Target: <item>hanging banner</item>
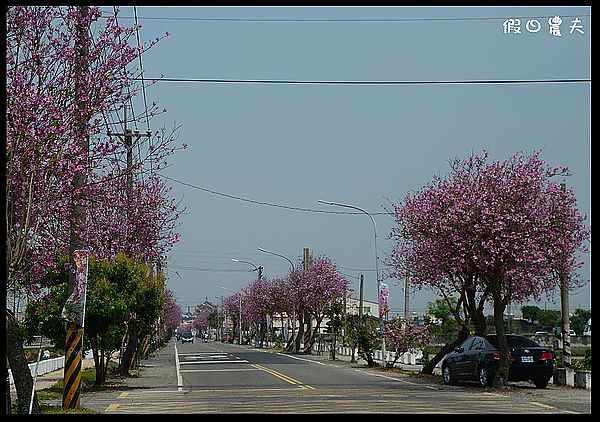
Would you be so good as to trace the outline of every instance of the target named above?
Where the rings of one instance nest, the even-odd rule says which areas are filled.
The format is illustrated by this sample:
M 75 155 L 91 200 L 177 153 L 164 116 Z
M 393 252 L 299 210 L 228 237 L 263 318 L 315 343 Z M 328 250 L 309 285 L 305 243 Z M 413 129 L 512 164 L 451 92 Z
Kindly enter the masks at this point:
M 385 283 L 379 283 L 379 316 L 380 318 L 384 316 L 388 313 L 390 309 L 388 304 L 389 300 L 389 286 Z
M 73 291 L 67 300 L 62 310 L 61 317 L 69 322 L 75 322 L 82 327 L 84 326 L 85 314 L 86 294 L 88 273 L 88 262 L 89 252 L 86 250 L 74 250 L 75 271 L 75 283 Z

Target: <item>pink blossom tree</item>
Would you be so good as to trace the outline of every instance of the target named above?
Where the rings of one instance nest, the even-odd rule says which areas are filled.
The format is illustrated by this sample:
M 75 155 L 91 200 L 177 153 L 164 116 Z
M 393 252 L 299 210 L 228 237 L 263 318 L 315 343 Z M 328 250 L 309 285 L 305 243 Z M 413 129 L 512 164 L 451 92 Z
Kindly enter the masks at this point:
M 305 283 L 304 273 L 305 273 L 303 269 L 297 269 L 290 272 L 288 276 L 286 292 L 292 307 L 292 317 L 298 321 L 298 332 L 293 333 L 292 339 L 288 345 L 287 350 L 296 352 L 300 350 L 300 344 L 304 334 L 304 319 L 309 305 L 310 287 L 308 283 Z M 294 320 L 293 326 L 297 325 Z
M 138 55 L 152 46 L 158 39 L 141 48 L 132 47 L 128 40 L 135 36 L 137 28 L 122 28 L 116 22 L 116 13 L 91 30 L 92 23 L 98 21 L 101 14 L 99 8 L 87 8 L 87 14 L 75 7 L 33 6 L 9 6 L 7 10 L 7 68 L 6 205 L 7 214 L 6 246 L 7 290 L 17 294 L 24 289 L 34 294 L 45 268 L 51 266 L 59 252 L 68 248 L 70 224 L 68 217 L 73 205 L 109 197 L 106 182 L 118 172 L 103 173 L 118 147 L 112 139 L 104 140 L 97 135 L 103 132 L 101 125 L 113 109 L 118 109 L 138 91 L 131 83 L 133 73 L 127 67 Z M 16 330 L 7 330 L 8 355 L 20 403 L 27 403 L 32 381 Z M 173 137 L 167 137 L 167 142 L 151 140 L 146 156 L 161 163 L 169 151 L 168 142 Z M 103 229 L 92 223 L 101 219 L 95 215 L 91 223 L 78 228 L 81 238 L 90 240 Z M 146 191 L 154 193 L 138 199 L 145 201 L 165 188 L 155 184 Z M 7 307 L 7 326 L 15 324 L 14 313 Z M 163 240 L 166 248 L 174 237 L 170 232 Z M 94 252 L 101 256 L 107 252 L 97 246 Z M 94 33 L 93 37 L 80 37 L 89 29 Z M 126 206 L 122 203 L 111 202 L 110 208 Z M 81 182 L 73 190 L 73 182 L 77 177 Z M 167 200 L 162 202 L 164 210 L 171 206 Z M 33 412 L 39 411 L 36 399 Z M 156 249 L 157 241 L 149 245 Z
M 405 353 L 413 349 L 421 349 L 428 345 L 430 334 L 429 326 L 419 327 L 401 318 L 398 318 L 387 323 L 385 332 L 386 346 L 389 350 L 395 352 L 395 359 L 389 364 L 392 368 L 399 358 Z
M 179 325 L 181 321 L 182 312 L 182 308 L 178 303 L 172 290 L 168 289 L 165 289 L 164 294 L 164 307 L 162 319 L 164 327 L 165 332 L 167 333 L 168 337 L 172 336 L 175 330 Z
M 290 299 L 287 293 L 287 279 L 282 277 L 278 277 L 270 281 L 271 282 L 270 286 L 271 290 L 270 294 L 271 296 L 270 300 L 274 302 L 273 308 L 274 312 L 272 316 L 274 319 L 276 314 L 279 314 L 281 321 L 281 327 L 284 328 L 284 318 L 288 318 L 288 326 L 291 326 L 291 320 L 294 308 Z M 283 331 L 282 334 L 282 341 L 285 345 L 287 339 L 283 337 Z
M 244 314 L 246 317 L 247 324 L 253 324 L 256 328 L 255 330 L 256 340 L 262 342 L 265 336 L 266 320 L 267 315 L 271 312 L 270 302 L 270 294 L 269 283 L 266 279 L 262 278 L 256 280 L 244 289 Z
M 348 282 L 344 276 L 339 273 L 336 265 L 330 257 L 326 256 L 322 256 L 313 260 L 310 266 L 303 276 L 304 290 L 307 294 L 304 309 L 308 312 L 310 316 L 316 320 L 316 325 L 311 334 L 307 350 L 310 350 L 316 339 L 316 335 L 319 331 L 322 321 L 325 316 L 327 311 L 332 303 L 337 300 L 341 300 L 348 295 Z
M 239 338 L 240 334 L 239 331 L 239 327 L 242 327 L 244 320 L 244 315 L 246 314 L 244 305 L 245 301 L 243 295 L 240 293 L 223 298 L 223 306 L 225 315 L 229 317 L 232 323 L 233 333 L 233 338 Z M 240 313 L 240 296 L 241 298 L 242 306 L 242 310 Z
M 460 294 L 478 294 L 481 300 L 491 302 L 502 358 L 495 383 L 502 384 L 506 381 L 509 355 L 503 325 L 503 313 L 509 302 L 518 303 L 532 298 L 537 300 L 557 288 L 557 272 L 566 272 L 572 276 L 573 283 L 582 283 L 575 272 L 582 264 L 576 252 L 587 252 L 585 244 L 591 234 L 584 223 L 586 217 L 577 211 L 575 197 L 572 191 L 565 189 L 551 179 L 558 176 L 568 176 L 568 168 L 550 168 L 540 157 L 540 151 L 528 156 L 520 152 L 506 160 L 489 163 L 486 151 L 482 156 L 473 155 L 463 160 L 457 158 L 451 162 L 451 173 L 446 179 L 436 178 L 421 190 L 408 195 L 402 203 L 393 207 L 396 226 L 391 229 L 390 237 L 396 241 L 390 258 L 398 275 L 410 275 L 411 283 L 417 287 L 430 287 L 446 292 L 454 291 Z

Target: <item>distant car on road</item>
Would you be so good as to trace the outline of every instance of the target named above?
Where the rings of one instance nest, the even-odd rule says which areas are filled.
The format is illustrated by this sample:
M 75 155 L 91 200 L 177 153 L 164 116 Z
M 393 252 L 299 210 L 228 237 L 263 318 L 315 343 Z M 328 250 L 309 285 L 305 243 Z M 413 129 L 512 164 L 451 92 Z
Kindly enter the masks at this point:
M 470 337 L 452 352 L 445 356 L 442 362 L 442 371 L 443 379 L 446 384 L 455 384 L 460 381 L 476 382 L 481 386 L 491 385 L 497 371 L 501 357 L 497 337 L 494 333 L 493 335 L 477 336 Z M 553 356 L 549 350 L 527 337 L 518 335 L 506 334 L 510 355 L 510 363 L 507 381 L 533 381 L 537 388 L 545 388 L 553 374 Z
M 183 332 L 180 337 L 181 339 L 182 344 L 188 342 L 194 343 L 194 337 L 192 333 L 190 332 Z

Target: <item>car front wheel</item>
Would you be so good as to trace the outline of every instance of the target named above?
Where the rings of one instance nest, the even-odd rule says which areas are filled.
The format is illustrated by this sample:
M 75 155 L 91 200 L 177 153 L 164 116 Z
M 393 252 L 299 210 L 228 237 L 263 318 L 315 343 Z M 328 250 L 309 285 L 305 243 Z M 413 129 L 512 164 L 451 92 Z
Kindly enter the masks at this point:
M 442 369 L 442 372 L 444 383 L 448 385 L 453 385 L 455 384 L 455 380 L 452 375 L 451 369 L 450 369 L 449 365 L 444 365 Z
M 492 374 L 483 366 L 481 366 L 478 371 L 478 377 L 479 385 L 483 387 L 489 386 L 491 383 L 493 379 L 493 374 Z

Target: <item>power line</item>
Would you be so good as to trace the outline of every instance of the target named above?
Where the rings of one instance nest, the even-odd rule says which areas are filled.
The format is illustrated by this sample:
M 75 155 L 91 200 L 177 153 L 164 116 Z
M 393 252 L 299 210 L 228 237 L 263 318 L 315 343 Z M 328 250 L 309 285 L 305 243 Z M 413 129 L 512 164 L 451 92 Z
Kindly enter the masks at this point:
M 233 199 L 255 204 L 280 208 L 298 211 L 328 214 L 363 214 L 358 212 L 333 211 L 321 210 L 297 207 L 258 201 L 246 198 L 236 196 L 216 191 L 198 186 L 165 176 L 166 175 L 161 175 L 161 177 L 186 186 L 213 194 Z M 377 213 L 370 213 L 374 215 L 391 215 L 390 213 L 382 212 Z
M 269 80 L 255 79 L 218 79 L 190 78 L 166 78 L 161 76 L 161 78 L 147 78 L 157 82 L 199 83 L 245 84 L 267 84 L 290 85 L 495 85 L 518 84 L 543 84 L 566 83 L 590 83 L 592 79 L 579 79 L 575 78 L 571 79 L 526 79 L 518 80 L 516 79 L 508 80 L 433 80 L 413 81 L 391 80 L 285 80 L 273 79 Z M 141 78 L 133 78 L 133 80 L 138 80 Z
M 507 20 L 507 16 L 501 17 L 476 17 L 432 18 L 211 18 L 189 17 L 171 17 L 159 16 L 157 17 L 136 17 L 140 20 L 161 20 L 172 21 L 225 22 L 267 22 L 276 23 L 278 22 L 317 23 L 321 22 L 326 23 L 367 23 L 371 22 L 376 23 L 421 22 L 469 21 Z M 547 19 L 555 16 L 522 16 L 518 15 L 514 16 L 510 15 L 511 18 L 530 19 Z M 591 17 L 591 14 L 581 14 L 579 15 L 559 15 L 564 18 Z M 133 17 L 127 16 L 121 16 L 125 19 L 133 19 Z
M 195 267 L 189 266 L 173 265 L 169 265 L 167 266 L 172 269 L 189 270 L 196 271 L 219 272 L 253 272 L 254 270 L 233 269 L 217 268 L 211 268 Z

